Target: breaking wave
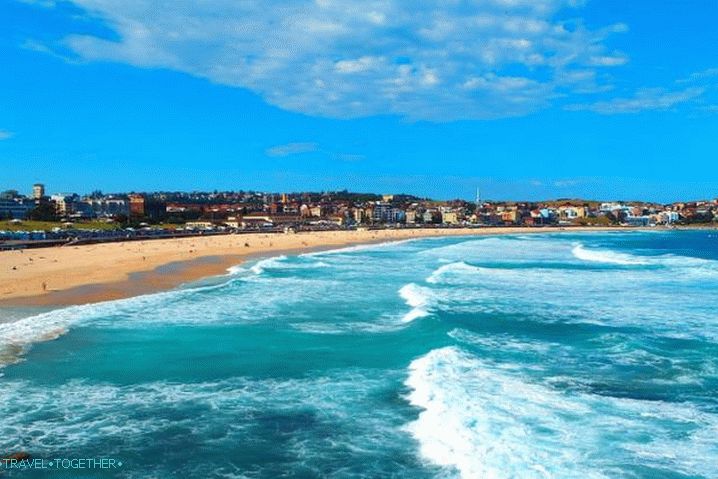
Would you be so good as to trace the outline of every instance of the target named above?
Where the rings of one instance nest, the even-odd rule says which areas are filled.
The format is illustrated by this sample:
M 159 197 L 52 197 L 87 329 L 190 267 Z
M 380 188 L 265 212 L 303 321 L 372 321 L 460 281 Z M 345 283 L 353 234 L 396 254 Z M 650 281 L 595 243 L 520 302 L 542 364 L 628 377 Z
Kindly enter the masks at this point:
M 645 265 L 650 263 L 648 261 L 628 254 L 615 252 L 608 250 L 601 250 L 587 249 L 581 244 L 577 244 L 572 250 L 573 256 L 580 260 L 600 263 L 604 263 L 622 265 Z
M 470 265 L 462 261 L 458 262 L 454 262 L 447 264 L 441 266 L 432 272 L 430 276 L 426 278 L 426 282 L 436 284 L 445 276 L 459 273 L 477 273 L 485 269 Z
M 286 260 L 288 256 L 282 255 L 273 257 L 261 260 L 257 262 L 252 266 L 250 267 L 250 271 L 257 275 L 264 273 L 268 269 L 274 269 L 282 267 L 282 262 Z
M 429 315 L 429 308 L 431 292 L 428 288 L 422 287 L 413 282 L 403 286 L 398 292 L 407 305 L 411 307 L 412 309 L 402 317 L 402 322 L 407 323 L 419 318 L 424 317 Z
M 710 439 L 718 430 L 716 417 L 686 405 L 614 398 L 580 393 L 571 395 L 529 381 L 515 373 L 510 365 L 497 365 L 485 362 L 454 346 L 434 350 L 412 362 L 405 383 L 411 390 L 407 400 L 421 409 L 418 418 L 406 427 L 419 443 L 421 457 L 457 473 L 462 478 L 577 478 L 604 479 L 613 477 L 622 464 L 651 463 L 657 468 L 712 475 L 710 460 L 718 450 L 715 439 Z

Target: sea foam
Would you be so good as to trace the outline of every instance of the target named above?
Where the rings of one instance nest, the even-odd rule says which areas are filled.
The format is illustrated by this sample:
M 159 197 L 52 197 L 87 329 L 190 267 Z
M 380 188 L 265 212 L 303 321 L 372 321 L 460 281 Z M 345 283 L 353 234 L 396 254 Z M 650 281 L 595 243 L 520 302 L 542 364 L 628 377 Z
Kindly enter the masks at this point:
M 485 269 L 470 265 L 462 261 L 454 262 L 442 265 L 434 271 L 426 279 L 427 283 L 440 283 L 444 276 L 462 274 L 471 274 L 483 271 Z
M 649 264 L 648 261 L 629 254 L 614 252 L 616 251 L 604 250 L 586 249 L 583 244 L 577 244 L 572 250 L 573 256 L 580 260 L 593 262 L 623 265 L 644 265 Z
M 257 275 L 264 273 L 267 269 L 275 269 L 280 268 L 283 266 L 282 262 L 286 260 L 287 256 L 283 255 L 279 255 L 281 256 L 272 257 L 260 260 L 250 267 L 250 271 Z
M 422 287 L 413 282 L 403 286 L 398 292 L 407 305 L 411 307 L 412 309 L 402 317 L 402 322 L 407 323 L 419 318 L 429 315 L 428 307 L 429 307 L 431 292 L 429 288 Z
M 457 472 L 461 478 L 615 478 L 615 470 L 625 463 L 652 463 L 655 467 L 678 471 L 699 471 L 711 475 L 710 466 L 701 463 L 718 451 L 715 439 L 709 439 L 718 425 L 716 417 L 685 405 L 615 398 L 580 393 L 568 394 L 528 380 L 518 374 L 510 364 L 500 365 L 489 363 L 453 346 L 434 350 L 412 362 L 405 383 L 410 389 L 409 402 L 422 410 L 415 421 L 406 427 L 417 440 L 421 456 L 436 464 Z

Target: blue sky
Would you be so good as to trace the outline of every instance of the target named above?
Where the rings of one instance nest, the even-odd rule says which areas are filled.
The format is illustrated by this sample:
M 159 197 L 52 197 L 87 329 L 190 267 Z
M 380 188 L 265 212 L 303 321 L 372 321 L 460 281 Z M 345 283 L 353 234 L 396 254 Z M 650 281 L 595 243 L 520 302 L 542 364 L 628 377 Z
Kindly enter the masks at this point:
M 134 0 L 4 0 L 0 5 L 0 162 L 0 189 L 15 188 L 28 193 L 32 182 L 43 181 L 50 192 L 87 191 L 252 189 L 281 191 L 343 189 L 382 192 L 405 192 L 441 198 L 472 197 L 477 186 L 488 199 L 576 198 L 669 200 L 718 197 L 718 2 L 712 0 L 621 1 L 617 0 L 414 0 L 355 1 L 339 0 L 246 1 Z

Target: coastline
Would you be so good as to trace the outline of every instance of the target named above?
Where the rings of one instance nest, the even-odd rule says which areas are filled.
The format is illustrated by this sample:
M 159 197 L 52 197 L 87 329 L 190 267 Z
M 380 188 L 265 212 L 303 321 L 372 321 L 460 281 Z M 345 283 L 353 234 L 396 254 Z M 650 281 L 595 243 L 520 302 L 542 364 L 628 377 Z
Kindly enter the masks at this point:
M 528 234 L 615 231 L 656 231 L 632 227 L 586 227 L 552 228 L 494 227 L 488 228 L 422 229 L 401 229 L 354 231 L 322 231 L 291 234 L 262 233 L 110 243 L 65 247 L 55 247 L 0 252 L 0 307 L 61 306 L 91 303 L 124 298 L 171 289 L 185 283 L 223 274 L 231 267 L 260 256 L 297 253 L 357 245 L 420 238 L 448 236 L 477 236 L 511 234 Z

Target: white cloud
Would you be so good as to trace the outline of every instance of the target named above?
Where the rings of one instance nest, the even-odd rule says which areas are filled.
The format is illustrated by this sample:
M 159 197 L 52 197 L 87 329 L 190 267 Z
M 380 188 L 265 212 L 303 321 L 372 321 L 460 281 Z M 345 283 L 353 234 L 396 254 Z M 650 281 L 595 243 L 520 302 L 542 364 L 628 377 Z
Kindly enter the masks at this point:
M 638 113 L 644 111 L 659 111 L 668 110 L 680 104 L 695 100 L 705 92 L 705 88 L 693 87 L 677 91 L 671 91 L 661 88 L 644 88 L 637 91 L 634 96 L 630 97 L 619 98 L 582 105 L 569 105 L 566 109 L 573 110 L 586 110 L 608 115 L 613 114 Z
M 312 142 L 295 142 L 271 147 L 265 150 L 266 155 L 272 157 L 286 157 L 305 153 L 316 152 L 315 158 L 330 158 L 333 160 L 347 162 L 357 162 L 365 159 L 365 155 L 361 154 L 342 152 L 336 152 L 331 149 L 321 148 L 319 144 Z
M 19 0 L 21 4 L 22 3 L 45 8 L 54 8 L 57 4 L 58 3 L 54 0 Z
M 6 130 L 0 130 L 0 141 L 9 139 L 13 137 L 14 135 L 14 133 Z
M 626 56 L 619 54 L 609 55 L 590 57 L 590 64 L 594 66 L 618 66 L 626 64 L 628 62 L 628 58 Z
M 484 119 L 524 115 L 548 105 L 559 95 L 579 91 L 598 90 L 596 71 L 625 63 L 628 59 L 620 52 L 609 51 L 603 43 L 607 36 L 627 29 L 622 23 L 591 31 L 578 20 L 564 21 L 562 17 L 575 18 L 583 2 L 574 0 L 486 0 L 478 3 L 441 0 L 298 0 L 272 3 L 271 7 L 259 0 L 198 2 L 191 0 L 72 0 L 92 17 L 101 19 L 118 34 L 113 40 L 78 34 L 68 35 L 62 43 L 82 61 L 117 61 L 141 67 L 170 68 L 222 84 L 250 89 L 280 108 L 312 115 L 342 118 L 387 114 L 427 120 Z M 563 79 L 588 70 L 592 78 L 568 82 Z
M 281 145 L 277 145 L 269 148 L 264 152 L 269 156 L 276 157 L 284 157 L 302 153 L 317 151 L 318 147 L 316 143 L 307 143 L 309 142 L 302 143 L 296 142 L 298 143 L 290 143 Z
M 563 179 L 559 180 L 555 180 L 552 185 L 558 188 L 563 188 L 576 186 L 581 184 L 584 181 L 577 179 Z
M 565 109 L 575 111 L 585 110 L 607 115 L 637 113 L 644 111 L 662 111 L 673 110 L 681 105 L 692 107 L 694 111 L 710 113 L 712 109 L 710 105 L 716 100 L 717 85 L 714 78 L 718 78 L 718 68 L 709 68 L 689 75 L 674 81 L 670 88 L 640 88 L 630 95 L 618 96 L 610 99 L 588 103 L 567 105 Z
M 385 60 L 380 57 L 364 56 L 360 58 L 352 60 L 340 60 L 335 63 L 335 70 L 340 73 L 352 74 L 366 72 L 373 70 L 379 67 Z
M 679 80 L 678 79 L 678 83 L 693 83 L 707 80 L 715 78 L 718 78 L 718 68 L 710 68 L 705 70 L 693 73 L 687 77 Z

